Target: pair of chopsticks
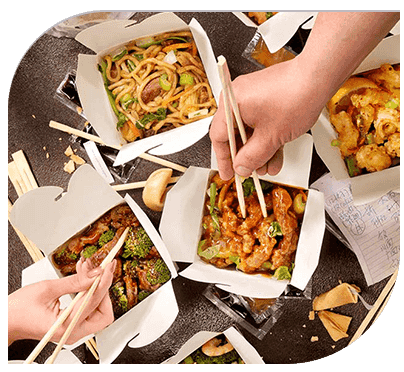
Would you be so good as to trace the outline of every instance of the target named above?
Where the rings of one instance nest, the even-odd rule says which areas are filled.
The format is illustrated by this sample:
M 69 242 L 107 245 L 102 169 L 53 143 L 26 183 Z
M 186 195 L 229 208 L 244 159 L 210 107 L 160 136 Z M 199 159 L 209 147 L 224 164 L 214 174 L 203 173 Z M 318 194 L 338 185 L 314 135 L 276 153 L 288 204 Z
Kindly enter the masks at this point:
M 242 121 L 231 83 L 230 75 L 227 62 L 224 56 L 218 56 L 218 68 L 221 81 L 226 120 L 227 124 L 228 133 L 231 156 L 233 163 L 237 152 L 233 117 L 233 113 L 244 145 L 247 141 L 247 138 L 243 122 Z M 261 185 L 256 171 L 254 169 L 252 176 L 256 190 L 262 213 L 265 219 L 267 216 L 267 210 Z M 244 194 L 241 177 L 235 172 L 235 179 L 237 194 L 241 211 L 243 218 L 246 218 L 246 214 Z
M 72 134 L 77 136 L 97 143 L 103 145 L 113 148 L 119 151 L 121 147 L 119 146 L 108 145 L 103 142 L 100 137 L 84 132 L 68 126 L 64 124 L 52 120 L 48 123 L 50 127 L 67 133 Z M 139 155 L 139 157 L 145 160 L 177 170 L 184 173 L 187 169 L 187 168 L 166 160 L 157 157 L 146 153 L 144 153 Z
M 397 269 L 392 275 L 380 294 L 373 306 L 369 311 L 367 315 L 348 344 L 349 345 L 358 339 L 363 333 L 366 329 L 377 312 L 378 312 L 375 319 L 375 321 L 383 310 L 389 299 L 391 294 L 392 288 L 395 284 L 398 273 L 398 269 Z
M 20 150 L 12 154 L 13 161 L 8 164 L 8 175 L 19 197 L 29 191 L 38 187 L 38 185 L 25 156 L 22 150 Z M 16 233 L 27 250 L 33 261 L 37 262 L 45 257 L 39 248 L 17 229 L 13 226 Z M 86 345 L 97 360 L 99 359 L 97 354 L 95 340 L 92 338 L 85 342 Z M 8 198 L 8 215 L 9 217 L 13 206 L 12 202 Z
M 84 297 L 83 301 L 63 335 L 51 356 L 47 361 L 47 364 L 53 364 L 54 361 L 77 323 L 85 308 L 89 302 L 99 283 L 101 278 L 101 274 L 95 280 L 88 290 L 78 293 L 66 309 L 62 313 L 25 361 L 24 364 L 31 364 L 39 354 L 57 330 L 60 327 L 70 314 L 77 302 Z M 101 264 L 102 269 L 105 269 L 106 265 L 112 262 L 125 240 L 130 227 L 127 227 L 116 244 L 108 254 Z

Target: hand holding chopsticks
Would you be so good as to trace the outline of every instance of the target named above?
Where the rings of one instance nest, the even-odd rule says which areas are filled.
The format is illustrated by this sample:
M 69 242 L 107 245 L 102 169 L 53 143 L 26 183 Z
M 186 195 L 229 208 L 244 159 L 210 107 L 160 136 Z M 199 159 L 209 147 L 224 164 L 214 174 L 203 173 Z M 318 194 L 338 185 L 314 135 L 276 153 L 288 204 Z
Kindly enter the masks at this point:
M 247 137 L 234 94 L 231 84 L 229 71 L 226 60 L 223 56 L 219 56 L 218 61 L 218 67 L 221 80 L 224 106 L 227 126 L 231 156 L 233 161 L 234 161 L 237 152 L 236 145 L 233 121 L 233 113 L 244 145 L 247 141 Z M 267 217 L 267 211 L 261 185 L 255 170 L 254 169 L 252 176 L 259 200 L 262 213 L 264 217 Z M 235 172 L 235 179 L 237 194 L 241 211 L 244 219 L 246 217 L 244 194 L 241 179 L 241 177 Z
M 78 293 L 70 304 L 62 313 L 42 339 L 37 346 L 26 360 L 24 364 L 29 364 L 33 362 L 40 352 L 51 339 L 60 326 L 65 322 L 68 317 L 76 307 L 77 303 L 83 298 L 83 299 L 73 318 L 59 342 L 51 357 L 49 359 L 47 363 L 53 363 L 55 359 L 76 325 L 85 312 L 86 307 L 90 301 L 100 282 L 102 276 L 98 276 L 88 290 Z M 109 253 L 100 266 L 103 270 L 112 261 L 123 244 L 126 238 L 128 231 L 127 227 L 116 244 Z

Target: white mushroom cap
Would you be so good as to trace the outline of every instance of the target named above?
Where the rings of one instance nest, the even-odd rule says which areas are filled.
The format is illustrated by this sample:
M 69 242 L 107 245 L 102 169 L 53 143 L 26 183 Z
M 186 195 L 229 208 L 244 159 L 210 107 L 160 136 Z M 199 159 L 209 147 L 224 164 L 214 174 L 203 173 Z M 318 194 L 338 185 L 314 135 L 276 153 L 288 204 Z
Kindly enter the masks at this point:
M 167 186 L 169 182 L 172 175 L 172 169 L 168 168 L 162 168 L 153 172 L 148 178 L 142 194 L 143 201 L 147 207 L 154 211 L 162 211 L 167 190 Z

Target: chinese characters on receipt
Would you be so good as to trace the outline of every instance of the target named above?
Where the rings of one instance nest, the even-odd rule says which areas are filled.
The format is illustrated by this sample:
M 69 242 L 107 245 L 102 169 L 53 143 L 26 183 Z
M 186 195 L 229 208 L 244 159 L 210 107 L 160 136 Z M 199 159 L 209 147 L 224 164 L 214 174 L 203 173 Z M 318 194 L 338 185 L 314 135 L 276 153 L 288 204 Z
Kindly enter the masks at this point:
M 324 193 L 326 210 L 332 219 L 347 239 L 358 259 L 365 276 L 368 286 L 376 283 L 392 274 L 399 265 L 400 241 L 400 194 L 392 191 L 371 203 L 355 206 L 352 199 L 351 186 L 349 180 L 337 181 L 328 173 L 310 186 Z

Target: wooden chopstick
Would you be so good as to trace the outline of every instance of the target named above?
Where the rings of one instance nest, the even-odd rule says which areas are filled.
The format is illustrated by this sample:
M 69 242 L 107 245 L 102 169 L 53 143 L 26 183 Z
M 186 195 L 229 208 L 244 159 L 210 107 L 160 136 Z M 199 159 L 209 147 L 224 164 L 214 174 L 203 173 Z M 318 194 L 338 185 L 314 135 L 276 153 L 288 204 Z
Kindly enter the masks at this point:
M 78 321 L 100 281 L 101 275 L 100 274 L 95 280 L 91 286 L 87 291 L 83 291 L 77 294 L 73 300 L 69 305 L 62 313 L 29 356 L 25 361 L 24 364 L 31 364 L 39 354 L 57 330 L 69 315 L 78 301 L 84 296 L 85 296 L 83 301 L 59 342 L 53 353 L 46 363 L 48 364 L 52 364 L 68 338 Z M 125 241 L 129 228 L 127 227 L 116 244 L 108 254 L 99 267 L 103 269 L 113 260 Z
M 131 183 L 116 185 L 112 185 L 112 188 L 116 191 L 130 190 L 133 189 L 143 188 L 146 186 L 146 182 L 148 181 L 140 181 Z M 179 177 L 170 177 L 168 184 L 175 183 L 181 178 Z
M 31 190 L 38 187 L 38 185 L 26 158 L 22 150 L 20 150 L 12 154 L 13 161 L 8 164 L 8 174 L 11 181 L 16 190 L 18 197 Z M 34 262 L 37 262 L 45 257 L 40 249 L 13 226 L 10 220 L 10 223 L 30 255 Z M 99 359 L 98 355 L 96 351 L 95 341 L 91 338 L 85 342 L 86 345 L 97 360 Z M 9 216 L 13 205 L 10 200 L 8 198 L 8 214 Z
M 392 274 L 392 275 L 388 282 L 380 294 L 378 298 L 374 304 L 372 309 L 368 313 L 363 321 L 350 341 L 348 345 L 352 343 L 358 339 L 364 332 L 374 316 L 385 300 L 388 297 L 391 290 L 396 281 L 398 273 L 398 269 Z M 382 306 L 381 312 L 383 308 Z
M 230 75 L 227 62 L 224 56 L 218 56 L 218 63 L 222 66 L 223 70 L 223 77 L 225 81 L 226 88 L 228 91 L 228 95 L 230 102 L 243 144 L 247 143 L 247 138 L 244 126 L 236 99 L 234 93 L 231 82 Z M 255 170 L 252 172 L 252 176 L 257 193 L 258 198 L 263 216 L 265 219 L 267 216 L 267 210 L 265 201 L 260 181 L 257 174 Z
M 92 141 L 115 149 L 120 150 L 122 146 L 118 146 L 108 145 L 104 143 L 100 137 L 72 128 L 64 124 L 51 120 L 48 125 L 52 128 L 60 130 L 67 133 L 75 135 L 79 137 L 87 139 Z M 145 160 L 161 165 L 166 166 L 184 173 L 187 169 L 187 168 L 172 162 L 157 157 L 146 153 L 144 153 L 139 155 L 139 157 Z

